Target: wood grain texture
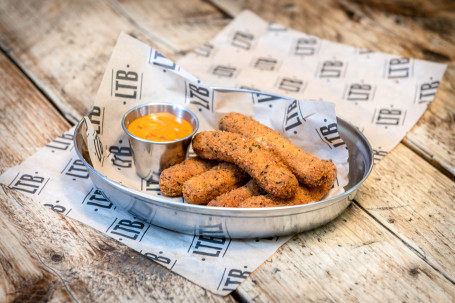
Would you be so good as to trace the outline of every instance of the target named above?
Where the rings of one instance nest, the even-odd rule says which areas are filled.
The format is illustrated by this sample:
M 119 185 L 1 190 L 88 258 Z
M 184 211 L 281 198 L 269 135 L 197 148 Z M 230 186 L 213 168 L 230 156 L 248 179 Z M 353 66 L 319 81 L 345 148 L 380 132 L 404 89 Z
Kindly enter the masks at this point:
M 434 100 L 429 106 L 427 110 L 422 117 L 403 140 L 405 144 L 447 175 L 450 179 L 455 180 L 455 65 L 451 64 L 448 68 L 441 82 Z
M 455 30 L 455 5 L 452 1 L 442 0 L 431 1 L 393 0 L 384 1 L 376 0 L 359 1 L 355 0 L 329 0 L 321 1 L 297 0 L 284 2 L 276 0 L 257 1 L 251 0 L 210 0 L 230 16 L 234 17 L 244 9 L 248 9 L 270 22 L 274 22 L 318 37 L 367 49 L 400 55 L 405 55 L 422 59 L 448 63 L 454 61 L 455 38 L 453 34 Z
M 265 302 L 269 301 L 280 302 L 452 302 L 455 298 L 455 286 L 426 263 L 357 206 L 352 204 L 340 217 L 328 224 L 315 230 L 297 235 L 291 240 L 241 284 L 238 290 L 240 297 L 246 301 Z
M 0 251 L 1 255 L 0 262 L 0 276 L 4 277 L 0 283 L 0 300 L 3 302 L 15 300 L 20 301 L 39 301 L 50 300 L 53 298 L 64 301 L 71 301 L 71 294 L 67 290 L 59 277 L 40 261 L 39 257 L 35 253 L 34 248 L 27 242 L 17 230 L 12 222 L 0 211 L 0 235 L 2 240 L 0 242 Z M 6 197 L 2 186 L 0 197 L 3 203 Z
M 159 40 L 168 45 L 174 53 L 168 55 L 174 60 L 210 40 L 224 27 L 230 22 L 230 18 L 226 18 L 221 12 L 208 2 L 199 0 L 187 0 L 183 2 L 174 0 L 170 1 L 151 1 L 143 0 L 131 1 L 123 0 L 115 1 L 111 0 L 110 3 L 123 15 L 125 15 L 134 20 L 134 24 L 148 34 L 153 35 L 152 40 Z
M 163 2 L 136 1 L 120 3 L 114 0 L 96 1 L 65 1 L 61 0 L 29 1 L 6 0 L 0 2 L 0 46 L 25 72 L 33 81 L 54 103 L 68 120 L 74 123 L 87 113 L 92 104 L 117 38 L 121 32 L 125 32 L 158 49 L 161 53 L 175 60 L 185 52 L 198 46 L 224 26 L 225 22 L 219 12 L 209 5 L 197 0 L 181 2 L 176 0 Z
M 396 149 L 375 167 L 370 177 L 361 189 L 356 199 L 361 207 L 389 229 L 420 255 L 436 268 L 445 274 L 455 284 L 455 260 L 454 256 L 455 238 L 455 204 L 455 182 L 444 176 L 428 163 L 402 145 L 398 145 Z
M 0 190 L 0 277 L 0 302 L 13 301 L 45 301 L 114 302 L 131 300 L 136 302 L 161 301 L 187 301 L 194 302 L 209 301 L 213 302 L 232 301 L 232 297 L 219 297 L 212 294 L 144 257 L 126 246 L 81 223 L 62 216 L 3 185 Z M 50 104 L 47 100 L 4 55 L 0 52 L 0 134 L 0 173 L 30 156 L 38 149 L 69 128 L 69 125 Z
M 455 3 L 451 1 L 414 1 L 410 0 L 386 1 L 375 0 L 361 1 L 356 0 L 296 1 L 283 2 L 275 0 L 258 1 L 244 0 L 210 0 L 218 7 L 233 17 L 243 10 L 248 9 L 270 22 L 274 22 L 325 39 L 385 53 L 445 63 L 449 66 L 435 98 L 420 121 L 409 133 L 404 140 L 405 144 L 440 168 L 455 180 L 455 131 L 455 79 Z

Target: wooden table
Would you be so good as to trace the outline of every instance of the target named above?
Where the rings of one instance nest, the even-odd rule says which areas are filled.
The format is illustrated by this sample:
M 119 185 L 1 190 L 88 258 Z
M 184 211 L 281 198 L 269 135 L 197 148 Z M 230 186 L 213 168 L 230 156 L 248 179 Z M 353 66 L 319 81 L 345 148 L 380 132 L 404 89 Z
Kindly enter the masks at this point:
M 151 45 L 173 60 L 177 60 L 196 47 L 211 39 L 243 9 L 249 9 L 265 19 L 323 38 L 373 50 L 445 63 L 449 66 L 434 101 L 417 124 L 397 147 L 375 166 L 373 173 L 361 188 L 353 204 L 336 220 L 316 230 L 296 235 L 272 256 L 229 296 L 221 297 L 212 294 L 89 227 L 59 215 L 3 185 L 0 192 L 0 301 L 147 301 L 343 301 L 450 302 L 455 300 L 455 104 L 455 3 L 451 1 L 374 0 L 280 1 L 217 0 L 119 1 L 73 1 L 53 0 L 33 1 L 1 0 L 0 8 L 0 173 L 21 162 L 71 126 L 90 108 L 117 37 L 122 30 Z

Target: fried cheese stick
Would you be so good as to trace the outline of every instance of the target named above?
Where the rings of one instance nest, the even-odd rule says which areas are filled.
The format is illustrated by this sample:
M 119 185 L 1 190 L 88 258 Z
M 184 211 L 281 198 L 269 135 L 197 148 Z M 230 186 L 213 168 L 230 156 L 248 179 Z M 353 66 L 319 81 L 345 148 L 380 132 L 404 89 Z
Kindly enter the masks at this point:
M 194 176 L 184 183 L 182 190 L 183 196 L 186 201 L 191 204 L 206 204 L 213 199 L 222 194 L 232 190 L 244 184 L 248 178 L 248 175 L 241 169 L 237 166 L 231 163 L 224 162 L 215 166 L 209 170 L 201 174 Z
M 160 177 L 159 183 L 160 189 L 163 194 L 167 196 L 182 196 L 182 188 L 184 183 L 192 177 L 207 171 L 218 163 L 215 161 L 205 160 L 198 157 L 187 159 L 180 163 L 170 167 L 162 171 Z
M 252 179 L 245 184 L 245 185 L 225 193 L 221 195 L 210 201 L 207 205 L 217 207 L 238 207 L 241 202 L 253 196 L 260 194 L 260 189 L 255 181 Z
M 336 170 L 332 170 L 329 174 L 326 182 L 321 185 L 316 187 L 310 188 L 304 185 L 300 185 L 297 190 L 295 196 L 289 199 L 280 199 L 273 196 L 269 194 L 265 195 L 256 195 L 244 200 L 239 203 L 238 207 L 247 208 L 277 207 L 296 205 L 307 204 L 311 202 L 315 202 L 321 200 L 328 192 L 332 187 L 333 184 L 336 179 Z
M 200 158 L 230 162 L 236 164 L 251 176 L 263 190 L 275 196 L 282 198 L 289 198 L 293 196 L 298 186 L 298 182 L 296 178 L 288 168 L 278 160 L 274 154 L 252 139 L 246 138 L 239 134 L 221 131 L 205 131 L 195 135 L 192 142 L 194 151 Z
M 245 115 L 238 113 L 227 113 L 220 119 L 219 126 L 221 130 L 238 133 L 246 137 L 251 138 L 263 144 L 273 151 L 279 158 L 295 175 L 300 182 L 310 187 L 315 187 L 320 186 L 326 183 L 330 172 L 336 168 L 332 161 L 322 160 L 312 155 L 307 153 L 296 146 L 276 131 Z

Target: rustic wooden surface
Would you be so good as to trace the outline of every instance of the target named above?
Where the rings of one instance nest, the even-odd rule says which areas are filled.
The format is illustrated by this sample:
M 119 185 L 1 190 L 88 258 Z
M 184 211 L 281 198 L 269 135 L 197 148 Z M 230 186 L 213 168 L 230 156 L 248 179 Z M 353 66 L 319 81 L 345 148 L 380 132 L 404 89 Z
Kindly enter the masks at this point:
M 455 263 L 453 246 L 455 241 L 455 151 L 455 4 L 451 1 L 372 0 L 280 1 L 215 0 L 207 1 L 79 1 L 46 0 L 37 2 L 6 0 L 0 2 L 0 121 L 0 172 L 18 164 L 68 128 L 90 108 L 114 44 L 121 30 L 135 36 L 175 60 L 210 39 L 244 9 L 250 9 L 264 19 L 330 40 L 384 52 L 450 64 L 436 97 L 420 120 L 399 146 L 376 165 L 370 177 L 361 188 L 354 204 L 336 220 L 316 230 L 296 235 L 247 279 L 230 297 L 215 296 L 87 226 L 61 216 L 2 185 L 0 201 L 0 301 L 264 301 L 400 301 L 449 302 L 455 300 Z M 132 275 L 143 279 L 131 280 Z

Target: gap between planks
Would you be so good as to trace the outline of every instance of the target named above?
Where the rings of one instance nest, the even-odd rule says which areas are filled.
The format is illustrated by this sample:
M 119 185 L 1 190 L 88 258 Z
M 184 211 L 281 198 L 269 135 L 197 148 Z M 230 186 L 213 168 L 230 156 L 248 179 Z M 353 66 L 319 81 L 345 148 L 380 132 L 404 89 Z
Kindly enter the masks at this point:
M 388 232 L 399 240 L 410 250 L 420 258 L 427 264 L 432 268 L 439 273 L 446 279 L 452 283 L 454 286 L 455 284 L 455 280 L 446 273 L 438 266 L 437 265 L 432 263 L 426 256 L 419 252 L 419 250 L 414 247 L 409 243 L 388 227 L 384 224 L 371 213 L 366 209 L 363 207 L 354 199 L 352 203 L 353 203 L 368 216 L 371 218 L 383 228 Z
M 64 113 L 56 104 L 53 99 L 46 91 L 41 88 L 38 84 L 29 74 L 26 69 L 24 69 L 15 58 L 11 56 L 9 51 L 5 50 L 0 44 L 0 52 L 15 66 L 36 90 L 48 100 L 50 104 L 72 127 L 78 122 L 76 118 L 69 113 Z
M 228 10 L 230 9 L 226 9 L 223 5 L 220 5 L 218 1 L 211 0 L 207 0 L 207 3 L 209 3 L 216 9 L 225 16 L 229 18 L 235 18 L 235 14 L 231 11 Z
M 415 142 L 412 141 L 412 140 L 405 137 L 401 142 L 404 145 L 431 165 L 435 168 L 441 173 L 447 177 L 452 181 L 455 182 L 455 169 L 454 167 L 452 172 L 441 165 L 438 161 L 434 160 L 433 155 L 429 153 L 421 147 Z
M 163 39 L 149 31 L 138 23 L 134 18 L 130 16 L 126 10 L 115 0 L 107 0 L 107 2 L 111 4 L 114 9 L 119 15 L 124 17 L 129 22 L 146 36 L 153 40 L 163 44 L 164 45 L 174 52 L 179 52 L 179 50 L 173 45 L 169 43 Z

